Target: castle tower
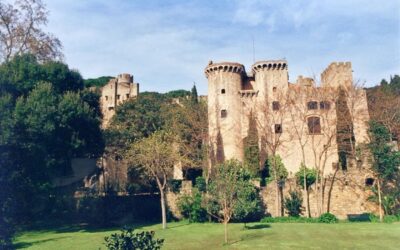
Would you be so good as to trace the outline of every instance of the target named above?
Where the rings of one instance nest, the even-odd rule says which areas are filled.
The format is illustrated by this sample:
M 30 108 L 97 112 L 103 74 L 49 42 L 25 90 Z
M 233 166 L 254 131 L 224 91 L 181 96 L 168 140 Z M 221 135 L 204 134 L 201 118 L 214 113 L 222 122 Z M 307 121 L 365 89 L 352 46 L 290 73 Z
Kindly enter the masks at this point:
M 350 62 L 333 62 L 325 69 L 321 75 L 321 81 L 322 87 L 332 87 L 337 88 L 340 86 L 342 86 L 348 89 L 350 88 L 353 82 L 352 73 L 352 67 Z
M 221 63 L 210 63 L 204 71 L 208 80 L 208 110 L 209 132 L 211 147 L 215 156 L 214 163 L 234 158 L 241 160 L 243 159 L 243 153 L 241 133 L 241 107 L 240 90 L 246 73 L 243 65 L 236 63 L 227 62 Z
M 259 91 L 259 98 L 262 102 L 267 99 L 272 100 L 274 93 L 286 93 L 288 86 L 288 68 L 286 60 L 269 60 L 267 61 L 260 61 L 253 64 L 252 69 L 255 79 L 255 83 L 256 87 Z

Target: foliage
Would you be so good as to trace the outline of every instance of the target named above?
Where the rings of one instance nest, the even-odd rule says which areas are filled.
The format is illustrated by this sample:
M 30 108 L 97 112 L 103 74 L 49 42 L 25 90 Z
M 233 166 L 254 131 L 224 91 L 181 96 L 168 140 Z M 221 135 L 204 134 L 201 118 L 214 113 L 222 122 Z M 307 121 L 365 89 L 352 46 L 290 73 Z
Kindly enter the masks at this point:
M 268 157 L 267 161 L 268 165 L 267 164 L 270 175 L 269 179 L 270 181 L 275 180 L 279 183 L 280 186 L 282 186 L 286 179 L 288 175 L 288 173 L 284 165 L 280 156 L 278 155 L 274 156 L 272 156 Z
M 292 191 L 289 193 L 289 197 L 285 198 L 285 200 L 284 205 L 286 209 L 289 216 L 294 217 L 299 217 L 302 212 L 302 201 L 301 194 L 295 191 Z
M 84 84 L 85 88 L 96 87 L 96 88 L 100 88 L 107 84 L 109 81 L 110 80 L 114 78 L 110 76 L 103 76 L 96 78 L 92 78 L 86 79 L 84 80 Z
M 198 96 L 197 89 L 195 85 L 194 84 L 191 90 L 190 99 L 191 99 L 191 103 L 195 105 L 196 104 L 200 101 L 198 101 Z
M 199 191 L 194 190 L 192 194 L 190 195 L 187 194 L 180 197 L 177 203 L 179 209 L 181 213 L 184 218 L 189 219 L 189 222 L 193 223 L 194 222 L 205 222 L 207 219 L 207 213 L 205 208 L 203 207 L 202 202 L 202 195 Z
M 308 189 L 315 183 L 316 179 L 317 172 L 316 169 L 312 168 L 308 168 L 304 165 L 302 165 L 298 172 L 295 175 L 297 184 L 304 188 L 304 173 L 305 171 L 306 179 L 306 188 Z
M 107 249 L 112 250 L 134 250 L 138 249 L 145 250 L 154 250 L 161 249 L 162 245 L 163 245 L 164 241 L 163 239 L 154 239 L 155 232 L 153 231 L 149 232 L 145 231 L 138 233 L 134 233 L 134 228 L 128 228 L 121 230 L 121 233 L 116 233 L 111 235 L 104 238 Z
M 14 1 L 14 4 L 0 2 L 0 61 L 9 61 L 13 56 L 25 53 L 32 53 L 41 61 L 45 61 L 58 59 L 62 59 L 63 56 L 61 50 L 62 46 L 60 40 L 52 34 L 43 31 L 42 27 L 46 25 L 48 21 L 48 12 L 45 6 L 41 0 L 25 0 L 21 1 Z
M 332 214 L 328 212 L 329 213 L 325 213 L 321 214 L 321 215 L 318 219 L 319 222 L 324 223 L 337 223 L 338 221 L 338 220 L 335 215 Z
M 170 180 L 169 183 L 170 190 L 175 193 L 177 193 L 181 190 L 182 184 L 182 180 L 178 180 L 172 179 L 174 180 Z
M 208 195 L 206 196 L 207 210 L 210 215 L 219 220 L 225 225 L 225 243 L 227 243 L 227 225 L 234 216 L 236 210 L 236 215 L 241 218 L 246 217 L 253 209 L 258 204 L 246 204 L 251 196 L 253 195 L 254 185 L 250 182 L 251 176 L 241 163 L 236 160 L 230 160 L 215 166 L 215 174 L 208 184 Z
M 207 187 L 206 185 L 206 181 L 204 177 L 200 176 L 198 176 L 195 180 L 195 187 L 201 192 L 206 192 Z
M 261 223 L 317 223 L 319 222 L 318 218 L 297 217 L 296 217 L 265 217 L 260 220 Z
M 258 135 L 256 121 L 252 114 L 251 114 L 249 118 L 249 125 L 248 134 L 243 143 L 244 143 L 244 162 L 246 166 L 252 174 L 255 177 L 259 176 L 260 170 L 260 152 L 258 142 Z
M 167 92 L 164 96 L 167 98 L 185 98 L 190 96 L 191 92 L 186 90 L 172 90 L 174 91 Z

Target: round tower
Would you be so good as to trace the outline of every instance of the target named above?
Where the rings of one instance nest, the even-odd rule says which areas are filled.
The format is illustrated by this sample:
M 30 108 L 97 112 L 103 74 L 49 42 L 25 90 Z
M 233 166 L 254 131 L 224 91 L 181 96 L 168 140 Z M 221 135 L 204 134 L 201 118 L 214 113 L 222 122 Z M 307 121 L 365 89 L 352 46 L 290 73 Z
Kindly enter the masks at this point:
M 288 85 L 288 65 L 286 60 L 270 60 L 266 61 L 259 61 L 252 65 L 252 71 L 254 75 L 256 88 L 259 90 L 259 96 L 262 99 L 273 97 L 275 93 L 283 93 L 287 91 Z
M 124 83 L 129 85 L 129 84 L 133 82 L 133 76 L 127 73 L 123 73 L 123 74 L 118 75 L 118 83 Z
M 241 88 L 245 74 L 245 69 L 242 64 L 227 62 L 221 63 L 210 63 L 205 70 L 205 74 L 208 80 L 208 110 L 209 132 L 211 147 L 215 157 L 215 162 L 221 162 L 225 160 L 234 158 L 239 160 L 243 160 L 243 153 L 241 133 L 241 101 L 239 92 Z

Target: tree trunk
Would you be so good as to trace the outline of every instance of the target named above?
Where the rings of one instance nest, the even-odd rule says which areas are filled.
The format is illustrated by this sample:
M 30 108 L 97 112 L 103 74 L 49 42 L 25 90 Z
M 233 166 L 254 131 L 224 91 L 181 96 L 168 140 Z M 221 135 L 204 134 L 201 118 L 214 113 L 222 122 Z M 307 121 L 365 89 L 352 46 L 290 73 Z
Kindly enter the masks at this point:
M 304 195 L 306 198 L 306 217 L 307 215 L 309 219 L 311 216 L 309 206 L 309 200 L 307 184 L 306 173 L 306 167 L 304 161 L 303 163 L 304 168 L 303 173 L 303 182 L 304 190 L 303 188 L 304 194 Z
M 164 194 L 164 190 L 160 189 L 160 198 L 161 204 L 162 220 L 162 228 L 165 229 L 166 229 L 167 224 L 166 213 L 166 207 Z
M 378 195 L 379 207 L 379 216 L 380 222 L 383 222 L 383 217 L 382 204 L 381 193 L 380 180 L 381 179 L 377 178 Z
M 228 234 L 227 227 L 228 221 L 225 220 L 224 223 L 224 230 L 225 230 L 224 234 L 224 238 L 226 245 L 228 242 Z

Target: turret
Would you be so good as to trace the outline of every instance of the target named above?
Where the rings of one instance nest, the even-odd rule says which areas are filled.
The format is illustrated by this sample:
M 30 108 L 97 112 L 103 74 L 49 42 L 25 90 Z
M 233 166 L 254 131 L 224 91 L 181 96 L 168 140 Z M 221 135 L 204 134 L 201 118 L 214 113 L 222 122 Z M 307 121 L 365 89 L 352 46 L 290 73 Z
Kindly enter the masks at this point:
M 321 75 L 321 79 L 322 87 L 332 87 L 337 88 L 340 86 L 347 88 L 351 87 L 353 79 L 352 76 L 352 67 L 350 62 L 333 62 L 325 69 Z
M 269 60 L 267 61 L 260 61 L 253 64 L 252 69 L 255 79 L 255 83 L 256 87 L 260 92 L 259 96 L 263 99 L 269 97 L 267 96 L 272 96 L 273 93 L 278 91 L 281 92 L 281 91 L 285 92 L 288 87 L 288 65 L 286 60 Z
M 246 73 L 243 65 L 236 63 L 229 62 L 217 63 L 210 62 L 204 71 L 208 80 L 208 110 L 209 130 L 211 145 L 215 152 L 219 150 L 219 155 L 215 155 L 218 161 L 222 161 L 226 159 L 235 158 L 241 160 L 243 154 L 242 150 L 241 125 L 241 102 L 239 93 Z M 221 147 L 224 151 L 220 152 Z

